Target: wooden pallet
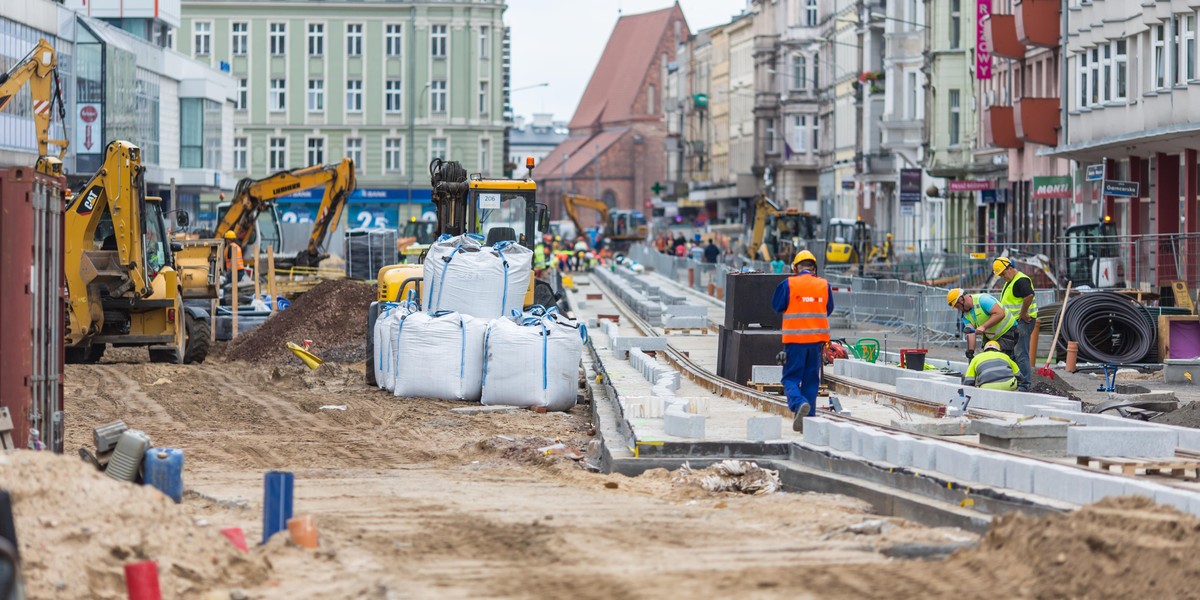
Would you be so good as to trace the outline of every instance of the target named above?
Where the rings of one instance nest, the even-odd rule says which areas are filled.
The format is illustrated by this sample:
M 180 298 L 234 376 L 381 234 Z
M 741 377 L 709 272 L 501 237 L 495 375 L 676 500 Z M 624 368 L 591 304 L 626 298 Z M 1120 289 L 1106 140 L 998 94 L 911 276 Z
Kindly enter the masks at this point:
M 1200 479 L 1200 460 L 1184 458 L 1168 459 L 1144 459 L 1120 457 L 1082 457 L 1077 457 L 1077 464 L 1091 468 L 1093 467 L 1106 472 L 1111 471 L 1113 467 L 1118 467 L 1121 473 L 1125 475 L 1136 475 L 1139 471 L 1143 471 L 1147 474 L 1157 474 L 1180 478 Z
M 664 335 L 691 335 L 693 331 L 698 335 L 708 335 L 710 330 L 706 327 L 704 328 L 663 328 Z
M 776 383 L 760 383 L 748 382 L 747 386 L 755 389 L 760 393 L 783 395 L 783 385 Z

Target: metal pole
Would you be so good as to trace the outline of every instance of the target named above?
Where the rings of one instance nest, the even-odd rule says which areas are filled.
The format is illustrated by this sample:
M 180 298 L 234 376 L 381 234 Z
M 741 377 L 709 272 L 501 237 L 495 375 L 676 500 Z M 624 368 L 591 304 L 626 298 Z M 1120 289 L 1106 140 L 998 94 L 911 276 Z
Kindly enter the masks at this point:
M 407 99 L 408 109 L 408 142 L 407 171 L 408 203 L 410 207 L 413 202 L 414 168 L 413 162 L 415 151 L 415 121 L 414 98 L 410 91 L 413 87 L 409 86 Z M 411 82 L 415 80 L 415 21 L 416 5 L 410 7 L 409 16 L 409 26 L 407 34 L 408 42 L 408 71 L 405 81 Z

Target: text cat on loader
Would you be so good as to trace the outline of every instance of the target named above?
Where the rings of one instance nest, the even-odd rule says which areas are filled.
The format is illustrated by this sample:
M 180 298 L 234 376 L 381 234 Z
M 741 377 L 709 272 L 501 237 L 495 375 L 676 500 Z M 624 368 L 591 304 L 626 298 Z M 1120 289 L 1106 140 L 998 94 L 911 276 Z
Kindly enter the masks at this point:
M 66 358 L 68 362 L 98 362 L 107 346 L 148 346 L 150 359 L 155 362 L 200 363 L 207 357 L 210 333 L 209 315 L 202 309 L 182 306 L 182 292 L 175 267 L 173 252 L 179 247 L 169 241 L 159 198 L 146 196 L 139 147 L 125 141 L 113 141 L 106 148 L 102 168 L 67 205 L 64 218 L 64 260 L 68 297 L 68 325 L 66 335 Z M 187 225 L 186 212 L 176 215 L 180 226 Z
M 501 241 L 513 241 L 533 251 L 542 233 L 549 230 L 549 211 L 547 206 L 536 201 L 537 184 L 531 179 L 490 179 L 476 175 L 469 179 L 466 171 L 459 162 L 434 159 L 430 165 L 432 195 L 437 213 L 437 236 L 444 234 L 455 236 L 470 233 L 485 235 L 485 245 L 492 245 Z M 366 337 L 367 348 L 366 381 L 368 385 L 376 385 L 374 366 L 374 331 L 380 303 L 404 300 L 411 289 L 419 296 L 424 264 L 398 264 L 380 268 L 377 279 L 377 301 L 372 303 L 369 310 Z M 555 305 L 561 293 L 555 272 L 546 270 L 551 280 L 531 277 L 524 301 L 526 307 L 536 304 L 544 306 Z M 531 157 L 526 163 L 530 173 L 534 165 Z

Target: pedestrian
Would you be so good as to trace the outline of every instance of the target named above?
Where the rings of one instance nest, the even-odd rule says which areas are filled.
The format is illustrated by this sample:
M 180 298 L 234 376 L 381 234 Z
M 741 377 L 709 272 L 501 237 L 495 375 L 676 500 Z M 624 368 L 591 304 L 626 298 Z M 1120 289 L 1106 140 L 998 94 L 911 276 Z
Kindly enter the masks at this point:
M 1016 343 L 1017 335 L 1015 324 L 1016 320 L 1005 311 L 1003 306 L 994 296 L 985 293 L 975 294 L 967 294 L 960 287 L 949 290 L 947 301 L 950 306 L 962 313 L 962 320 L 967 338 L 966 358 L 970 360 L 974 358 L 978 337 L 982 336 L 985 341 L 995 340 L 999 343 L 1002 351 L 1011 356 Z
M 1037 360 L 1032 351 L 1033 341 L 1039 333 L 1037 320 L 1038 310 L 1031 278 L 1014 267 L 1012 261 L 1006 257 L 997 257 L 993 263 L 993 271 L 995 275 L 1004 279 L 1006 283 L 1000 299 L 1001 303 L 1010 316 L 1016 319 L 1016 326 L 1018 337 L 1013 352 L 1013 357 L 1020 370 L 1019 391 L 1030 391 L 1032 384 L 1032 360 Z
M 716 264 L 721 253 L 720 249 L 715 243 L 714 239 L 710 238 L 707 245 L 704 249 L 704 262 L 712 264 Z
M 779 255 L 778 255 L 770 262 L 771 272 L 775 274 L 782 274 L 785 266 L 785 263 Z
M 691 259 L 697 262 L 703 262 L 705 250 L 704 249 L 697 240 L 690 245 L 689 250 L 689 255 Z
M 774 293 L 771 305 L 775 311 L 782 314 L 782 337 L 785 359 L 781 381 L 787 400 L 788 407 L 794 414 L 793 431 L 802 432 L 804 416 L 815 416 L 815 404 L 820 381 L 824 347 L 830 339 L 828 315 L 832 313 L 834 306 L 830 284 L 816 275 L 817 261 L 812 253 L 806 250 L 797 254 L 792 265 L 793 275 L 779 284 Z
M 993 389 L 1011 391 L 1018 388 L 1019 367 L 1009 356 L 1000 351 L 1000 344 L 995 341 L 988 341 L 984 346 L 984 351 L 976 355 L 971 361 L 965 374 L 964 385 L 972 386 L 987 389 Z

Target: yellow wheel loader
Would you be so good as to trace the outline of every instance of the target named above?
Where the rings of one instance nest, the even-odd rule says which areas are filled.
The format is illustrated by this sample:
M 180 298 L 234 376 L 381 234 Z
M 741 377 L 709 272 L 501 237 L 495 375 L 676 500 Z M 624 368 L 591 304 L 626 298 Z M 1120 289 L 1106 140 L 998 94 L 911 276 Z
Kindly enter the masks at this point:
M 106 146 L 103 166 L 69 203 L 65 211 L 64 258 L 68 297 L 68 326 L 65 338 L 67 362 L 98 362 L 108 345 L 148 347 L 151 361 L 199 363 L 207 357 L 210 334 L 210 319 L 206 311 L 181 305 L 182 291 L 173 259 L 178 246 L 168 240 L 160 199 L 146 196 L 139 147 L 125 141 L 113 141 Z M 178 214 L 179 225 L 186 225 L 186 212 Z

